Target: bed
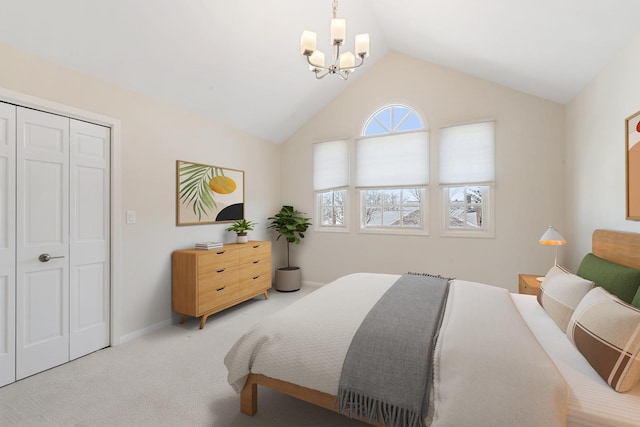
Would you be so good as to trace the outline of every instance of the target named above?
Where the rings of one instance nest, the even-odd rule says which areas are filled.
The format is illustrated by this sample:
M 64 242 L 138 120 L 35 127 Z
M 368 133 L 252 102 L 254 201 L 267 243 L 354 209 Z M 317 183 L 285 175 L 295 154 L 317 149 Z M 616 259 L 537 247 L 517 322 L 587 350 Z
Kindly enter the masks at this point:
M 640 234 L 601 230 L 593 232 L 592 252 L 578 269 L 586 278 L 557 271 L 549 272 L 538 297 L 528 295 L 510 294 L 504 289 L 483 284 L 459 280 L 450 280 L 440 328 L 434 341 L 432 364 L 433 379 L 429 384 L 421 422 L 430 426 L 504 425 L 639 426 L 640 421 L 640 340 L 631 335 L 632 348 L 625 348 L 626 360 L 623 374 L 607 376 L 587 345 L 581 327 L 588 324 L 591 307 L 621 307 L 626 322 L 637 326 L 635 336 L 640 333 L 640 309 L 633 307 L 640 299 Z M 375 425 L 387 425 L 383 418 L 372 418 L 338 404 L 336 398 L 342 385 L 341 374 L 353 340 L 368 314 L 399 279 L 400 275 L 359 273 L 340 278 L 254 326 L 234 345 L 225 358 L 230 384 L 240 395 L 241 412 L 250 416 L 257 412 L 259 384 L 330 410 L 339 412 Z M 608 275 L 616 277 L 611 296 L 600 284 L 601 262 L 627 268 Z M 615 296 L 628 291 L 628 286 L 635 287 L 623 303 Z M 615 288 L 625 279 L 633 282 L 623 289 Z M 567 313 L 568 299 L 573 299 L 573 307 Z

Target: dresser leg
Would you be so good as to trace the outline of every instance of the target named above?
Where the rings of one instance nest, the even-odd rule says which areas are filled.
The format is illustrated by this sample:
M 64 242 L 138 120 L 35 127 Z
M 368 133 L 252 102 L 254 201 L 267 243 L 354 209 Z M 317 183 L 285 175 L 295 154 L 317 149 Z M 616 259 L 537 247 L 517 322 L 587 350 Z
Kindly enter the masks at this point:
M 208 315 L 203 315 L 201 318 L 200 325 L 199 329 L 203 329 L 204 326 L 208 317 Z
M 182 314 L 179 321 L 179 324 L 184 324 L 186 317 L 184 314 Z
M 268 293 L 267 291 L 264 291 L 264 294 L 263 292 L 265 299 L 268 299 L 269 298 Z

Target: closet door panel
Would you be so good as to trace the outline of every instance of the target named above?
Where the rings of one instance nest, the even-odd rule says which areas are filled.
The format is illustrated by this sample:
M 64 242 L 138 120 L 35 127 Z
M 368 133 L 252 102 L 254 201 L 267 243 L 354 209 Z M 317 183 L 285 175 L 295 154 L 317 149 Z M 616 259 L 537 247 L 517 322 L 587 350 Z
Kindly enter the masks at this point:
M 75 120 L 70 121 L 71 156 L 70 160 L 71 180 L 70 202 L 72 208 L 70 214 L 71 231 L 70 242 L 70 294 L 71 298 L 70 313 L 70 358 L 74 359 L 109 345 L 110 307 L 109 248 L 110 225 L 109 208 L 110 181 L 109 177 L 110 129 L 105 127 Z
M 17 166 L 16 245 L 17 263 L 16 286 L 16 377 L 19 379 L 69 361 L 69 229 L 69 118 L 18 107 L 17 112 Z
M 16 107 L 5 103 L 0 103 L 0 387 L 15 381 L 15 237 L 15 170 L 16 152 L 15 133 Z

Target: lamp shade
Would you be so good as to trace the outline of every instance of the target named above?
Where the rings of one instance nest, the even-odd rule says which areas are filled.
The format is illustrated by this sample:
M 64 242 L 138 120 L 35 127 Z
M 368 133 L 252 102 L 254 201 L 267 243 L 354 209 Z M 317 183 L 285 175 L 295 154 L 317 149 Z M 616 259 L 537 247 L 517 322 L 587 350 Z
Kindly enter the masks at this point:
M 552 226 L 549 226 L 548 228 L 540 238 L 539 240 L 539 244 L 544 245 L 550 245 L 554 246 L 567 244 L 567 240 Z

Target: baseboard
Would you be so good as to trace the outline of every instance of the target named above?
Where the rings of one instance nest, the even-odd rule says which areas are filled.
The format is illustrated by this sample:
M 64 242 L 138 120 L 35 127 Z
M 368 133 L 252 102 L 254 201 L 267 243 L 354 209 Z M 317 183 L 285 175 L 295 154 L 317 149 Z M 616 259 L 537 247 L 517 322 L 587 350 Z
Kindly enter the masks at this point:
M 119 341 L 119 345 L 138 338 L 170 325 L 172 324 L 172 319 L 167 319 L 167 320 L 160 322 L 134 332 L 121 336 Z
M 112 342 L 112 346 L 121 345 L 129 341 L 131 341 L 153 332 L 157 330 L 170 325 L 178 322 L 173 320 L 177 318 L 175 314 L 174 314 L 171 319 L 166 320 L 152 325 L 134 332 L 121 336 L 119 342 L 114 345 Z M 321 287 L 327 284 L 325 283 L 309 281 L 302 281 L 302 286 L 317 287 Z

